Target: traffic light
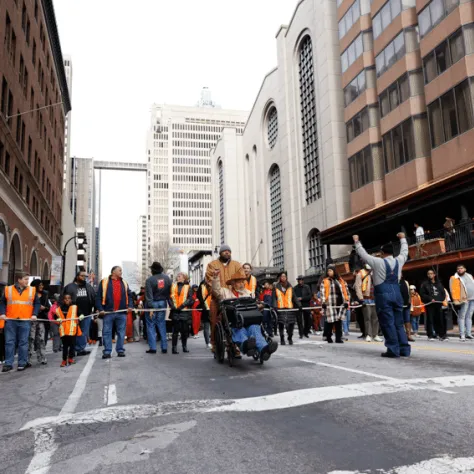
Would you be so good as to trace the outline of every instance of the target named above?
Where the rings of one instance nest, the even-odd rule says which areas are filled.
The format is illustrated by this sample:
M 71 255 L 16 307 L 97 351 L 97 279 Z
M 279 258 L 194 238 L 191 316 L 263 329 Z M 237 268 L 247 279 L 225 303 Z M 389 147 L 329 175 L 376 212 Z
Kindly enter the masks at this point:
M 76 237 L 77 259 L 77 266 L 79 270 L 85 271 L 86 267 L 86 256 L 87 240 L 85 232 L 83 228 L 77 228 L 76 231 Z

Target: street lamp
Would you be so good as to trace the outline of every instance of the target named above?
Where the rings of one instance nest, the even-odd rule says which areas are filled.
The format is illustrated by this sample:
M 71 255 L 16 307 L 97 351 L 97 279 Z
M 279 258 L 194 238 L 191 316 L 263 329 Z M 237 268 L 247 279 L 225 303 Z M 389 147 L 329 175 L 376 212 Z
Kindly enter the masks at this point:
M 85 250 L 87 247 L 87 239 L 84 230 L 78 230 L 65 244 L 63 249 L 62 256 L 62 268 L 61 287 L 61 291 L 65 285 L 65 273 L 66 261 L 67 247 L 70 242 L 77 239 L 77 246 L 78 252 L 81 251 L 84 255 L 84 263 L 85 261 Z M 78 260 L 79 258 L 79 252 L 78 254 Z M 79 261 L 78 264 L 79 266 Z

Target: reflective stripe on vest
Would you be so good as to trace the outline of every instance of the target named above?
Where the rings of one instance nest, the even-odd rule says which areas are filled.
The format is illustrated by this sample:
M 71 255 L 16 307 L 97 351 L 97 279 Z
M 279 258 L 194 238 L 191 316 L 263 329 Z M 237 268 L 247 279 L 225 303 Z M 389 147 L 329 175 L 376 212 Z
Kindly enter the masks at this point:
M 102 288 L 102 306 L 105 306 L 107 294 L 108 286 L 110 278 L 106 278 L 101 281 Z M 128 285 L 126 281 L 122 279 L 123 280 L 121 280 L 124 286 L 125 294 L 126 305 L 128 308 Z
M 246 280 L 245 283 L 245 288 L 253 295 L 255 295 L 256 290 L 257 286 L 257 280 L 255 276 L 251 276 L 249 281 Z
M 185 303 L 184 302 L 188 299 L 188 295 L 189 289 L 190 288 L 189 284 L 183 284 L 180 295 L 178 285 L 176 283 L 172 285 L 171 292 L 171 296 L 173 303 L 176 309 L 177 308 Z
M 202 296 L 204 303 L 205 309 L 209 310 L 212 299 L 212 295 L 210 295 L 208 290 L 206 286 L 204 284 L 202 287 Z
M 292 309 L 293 307 L 293 300 L 292 287 L 289 287 L 286 291 L 285 293 L 277 288 L 276 287 L 277 302 L 278 308 L 283 309 L 283 308 L 288 309 Z
M 25 319 L 30 319 L 33 314 L 33 306 L 36 293 L 36 288 L 29 286 L 20 294 L 14 285 L 12 285 L 5 288 L 5 298 L 7 302 L 6 315 L 8 318 Z
M 63 322 L 60 324 L 59 329 L 60 337 L 67 336 L 74 336 L 81 335 L 82 333 L 75 318 L 77 318 L 77 305 L 72 305 L 69 309 L 66 318 L 65 318 L 63 312 L 59 306 L 56 310 L 56 314 Z M 65 321 L 63 319 L 75 319 L 70 321 Z

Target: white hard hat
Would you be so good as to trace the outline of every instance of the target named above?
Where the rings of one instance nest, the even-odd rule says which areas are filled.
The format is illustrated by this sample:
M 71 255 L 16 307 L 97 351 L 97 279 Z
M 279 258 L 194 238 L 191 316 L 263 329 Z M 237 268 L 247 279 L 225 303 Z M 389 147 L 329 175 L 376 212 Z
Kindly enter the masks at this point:
M 415 290 L 416 290 L 416 286 L 414 285 L 410 285 L 410 289 Z

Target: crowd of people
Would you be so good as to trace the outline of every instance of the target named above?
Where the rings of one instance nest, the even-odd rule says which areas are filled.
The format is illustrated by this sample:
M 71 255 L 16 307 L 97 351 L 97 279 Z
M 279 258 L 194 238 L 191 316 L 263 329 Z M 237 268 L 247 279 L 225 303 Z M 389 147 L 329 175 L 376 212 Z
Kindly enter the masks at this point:
M 361 335 L 367 342 L 384 342 L 388 350 L 381 355 L 388 357 L 410 356 L 410 343 L 419 338 L 420 319 L 424 320 L 427 340 L 447 341 L 447 311 L 453 306 L 457 307 L 457 317 L 461 341 L 472 340 L 472 318 L 474 311 L 474 279 L 462 263 L 449 281 L 449 290 L 443 286 L 433 269 L 428 270 L 426 279 L 418 289 L 403 278 L 402 268 L 408 256 L 408 247 L 404 234 L 399 234 L 401 248 L 399 256 L 395 257 L 392 244 L 382 247 L 380 258 L 367 254 L 356 235 L 353 242 L 362 265 L 354 270 L 354 282 L 350 285 L 339 275 L 334 265 L 329 265 L 313 292 L 300 275 L 293 287 L 285 271 L 280 272 L 275 281 L 267 280 L 259 284 L 249 263 L 242 264 L 232 259 L 231 247 L 222 245 L 219 257 L 208 265 L 205 277 L 198 285 L 191 286 L 187 273 L 180 272 L 174 283 L 158 261 L 150 266 L 151 275 L 138 294 L 131 291 L 119 266 L 113 267 L 109 277 L 103 279 L 95 290 L 87 281 L 87 273 L 80 270 L 73 282 L 65 286 L 61 294 L 48 295 L 41 280 L 35 280 L 29 285 L 29 274 L 21 274 L 14 285 L 6 287 L 0 302 L 0 359 L 5 373 L 13 369 L 14 355 L 18 353 L 17 369 L 21 371 L 32 366 L 35 351 L 38 365 L 47 365 L 46 346 L 50 340 L 53 352 L 62 352 L 62 367 L 75 363 L 76 357 L 89 355 L 88 345 L 97 344 L 103 348 L 102 359 L 111 359 L 114 342 L 117 357 L 125 357 L 125 344 L 145 339 L 149 347 L 146 353 L 156 355 L 158 341 L 162 354 L 167 354 L 170 339 L 172 354 L 178 354 L 178 340 L 184 353 L 189 352 L 187 341 L 190 336 L 197 338 L 202 329 L 206 347 L 214 352 L 216 323 L 220 320 L 219 304 L 224 298 L 256 298 L 263 315 L 263 334 L 260 328 L 233 328 L 233 339 L 236 345 L 236 355 L 256 353 L 266 361 L 279 345 L 271 338 L 279 338 L 280 345 L 293 344 L 295 325 L 300 339 L 309 338 L 311 334 L 320 335 L 329 343 L 343 344 L 349 334 L 349 323 L 354 312 Z

